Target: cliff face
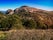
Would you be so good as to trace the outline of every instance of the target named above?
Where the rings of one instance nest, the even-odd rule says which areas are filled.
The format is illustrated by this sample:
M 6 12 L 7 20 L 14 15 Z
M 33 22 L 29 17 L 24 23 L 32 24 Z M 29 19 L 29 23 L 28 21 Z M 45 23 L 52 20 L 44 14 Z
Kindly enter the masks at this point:
M 41 22 L 49 26 L 51 25 L 53 25 L 53 11 L 45 11 L 45 10 L 37 9 L 38 8 L 28 7 L 28 6 L 22 6 L 23 7 L 17 8 L 13 12 L 12 10 L 9 10 L 7 11 L 8 12 L 8 14 L 12 14 L 15 13 L 16 14 L 22 13 L 20 15 L 23 15 L 24 18 L 29 13 L 30 17 L 27 16 L 28 18 L 31 18 L 32 17 L 32 19 L 34 19 L 35 21 Z M 23 13 L 25 13 L 23 14 Z M 26 14 L 24 15 L 24 14 Z

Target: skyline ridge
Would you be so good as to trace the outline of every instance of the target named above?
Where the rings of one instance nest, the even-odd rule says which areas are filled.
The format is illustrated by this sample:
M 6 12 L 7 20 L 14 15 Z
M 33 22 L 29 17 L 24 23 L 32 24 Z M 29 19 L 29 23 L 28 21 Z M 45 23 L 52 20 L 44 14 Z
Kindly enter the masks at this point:
M 49 10 L 53 11 L 53 0 L 0 0 L 0 10 L 5 10 L 18 8 L 23 5 L 31 6 L 32 7 L 45 10 Z
M 31 7 L 34 8 L 43 10 L 48 11 L 53 11 L 53 10 L 48 10 L 36 7 L 24 5 L 23 5 L 19 7 L 16 7 L 19 8 L 23 6 Z M 5 10 L 0 10 L 1 11 L 7 11 L 9 9 L 3 9 Z M 10 9 L 15 10 L 16 8 L 12 9 L 13 8 L 8 8 Z

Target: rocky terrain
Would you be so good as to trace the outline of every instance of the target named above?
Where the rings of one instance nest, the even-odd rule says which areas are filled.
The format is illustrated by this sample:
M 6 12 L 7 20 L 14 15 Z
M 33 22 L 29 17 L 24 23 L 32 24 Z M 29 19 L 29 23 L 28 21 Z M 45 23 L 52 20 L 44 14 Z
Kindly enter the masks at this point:
M 25 17 L 30 19 L 31 18 L 31 19 L 34 19 L 35 21 L 37 21 L 37 22 L 42 22 L 44 24 L 48 26 L 50 26 L 53 25 L 53 11 L 46 11 L 46 10 L 41 10 L 41 9 L 33 8 L 33 7 L 28 7 L 28 6 L 21 6 L 20 8 L 17 8 L 14 11 L 10 9 L 9 10 L 8 9 L 6 14 L 20 14 L 22 17 Z M 29 16 L 28 15 L 29 14 Z M 25 12 L 25 13 L 24 12 Z M 21 14 L 20 13 L 21 13 Z M 23 13 L 24 13 L 24 14 Z

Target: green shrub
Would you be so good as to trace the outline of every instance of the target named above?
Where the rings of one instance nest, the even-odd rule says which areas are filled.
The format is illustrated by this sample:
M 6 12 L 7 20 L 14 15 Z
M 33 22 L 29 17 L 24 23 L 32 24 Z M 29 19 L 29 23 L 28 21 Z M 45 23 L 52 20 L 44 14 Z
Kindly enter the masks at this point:
M 7 37 L 5 33 L 1 33 L 0 36 L 0 40 L 6 40 Z
M 22 23 L 19 16 L 15 14 L 11 15 L 3 16 L 1 17 L 0 15 L 0 30 L 6 31 L 12 29 L 10 28 L 15 28 L 19 29 L 23 27 L 22 24 Z
M 52 25 L 47 28 L 49 28 L 53 29 L 53 25 Z
M 10 29 L 19 29 L 23 28 L 21 20 L 19 16 L 15 14 L 11 15 L 11 17 L 9 18 L 9 22 L 10 22 L 12 28 Z
M 27 19 L 23 19 L 22 22 L 23 22 L 23 26 L 25 26 L 25 28 L 30 29 L 36 28 L 37 26 L 36 27 L 36 22 L 34 20 L 30 19 L 31 20 Z
M 48 26 L 45 24 L 41 22 L 37 22 L 37 28 L 40 29 L 48 29 Z

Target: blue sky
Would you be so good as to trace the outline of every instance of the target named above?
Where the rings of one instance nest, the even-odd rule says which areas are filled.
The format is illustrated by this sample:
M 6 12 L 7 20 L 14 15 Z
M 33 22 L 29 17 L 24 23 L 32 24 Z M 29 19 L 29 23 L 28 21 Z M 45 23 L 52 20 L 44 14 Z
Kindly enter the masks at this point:
M 0 10 L 2 10 L 13 9 L 18 8 L 24 5 L 31 6 L 32 7 L 41 9 L 46 10 L 53 10 L 53 0 L 0 0 Z

